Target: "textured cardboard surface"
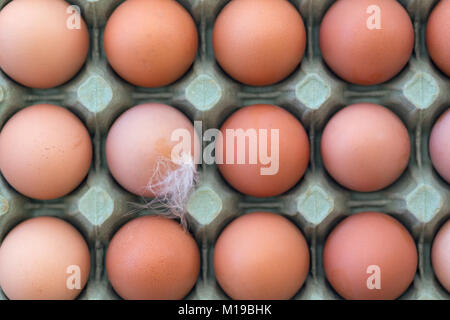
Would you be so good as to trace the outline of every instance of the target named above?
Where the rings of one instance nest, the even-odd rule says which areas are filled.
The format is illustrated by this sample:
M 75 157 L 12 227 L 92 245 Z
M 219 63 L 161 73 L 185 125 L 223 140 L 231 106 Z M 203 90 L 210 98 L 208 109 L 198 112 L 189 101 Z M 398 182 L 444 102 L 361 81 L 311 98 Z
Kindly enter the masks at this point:
M 306 282 L 294 299 L 339 299 L 325 279 L 321 255 L 326 236 L 338 222 L 348 215 L 363 211 L 374 210 L 390 214 L 403 223 L 414 237 L 419 253 L 419 266 L 413 283 L 400 299 L 449 299 L 450 295 L 438 283 L 432 271 L 430 249 L 433 238 L 439 228 L 450 216 L 450 186 L 433 170 L 428 151 L 428 139 L 432 125 L 438 116 L 450 106 L 450 80 L 432 64 L 425 48 L 425 27 L 428 16 L 437 0 L 400 0 L 410 15 L 415 27 L 415 48 L 408 65 L 393 79 L 381 85 L 365 87 L 346 83 L 335 76 L 322 61 L 318 44 L 319 22 L 334 0 L 292 0 L 304 19 L 307 30 L 307 50 L 300 67 L 290 76 L 279 84 L 265 87 L 244 86 L 230 79 L 215 62 L 212 46 L 211 35 L 215 18 L 227 0 L 184 0 L 180 1 L 192 15 L 197 25 L 200 39 L 197 57 L 193 66 L 181 79 L 169 86 L 157 89 L 136 88 L 118 77 L 107 63 L 103 47 L 103 33 L 105 24 L 112 11 L 124 0 L 70 0 L 69 3 L 79 5 L 90 32 L 91 48 L 86 64 L 72 80 L 58 88 L 42 90 L 26 88 L 16 83 L 0 71 L 0 128 L 18 110 L 37 103 L 51 103 L 65 107 L 79 116 L 90 132 L 94 145 L 94 160 L 88 176 L 78 188 L 66 197 L 50 201 L 31 200 L 17 193 L 0 176 L 0 240 L 20 221 L 34 216 L 53 215 L 67 220 L 79 229 L 88 242 L 91 252 L 92 263 L 90 279 L 79 299 L 118 299 L 108 281 L 104 265 L 104 257 L 109 241 L 117 229 L 135 216 L 129 203 L 143 200 L 128 193 L 114 181 L 108 171 L 104 151 L 104 143 L 109 128 L 117 117 L 131 107 L 144 102 L 161 102 L 174 106 L 186 114 L 191 120 L 203 120 L 203 130 L 219 127 L 228 116 L 240 107 L 255 103 L 268 103 L 278 105 L 288 110 L 302 122 L 309 135 L 311 144 L 311 161 L 304 177 L 292 190 L 278 197 L 259 199 L 241 195 L 226 184 L 215 165 L 201 165 L 201 184 L 187 204 L 191 230 L 198 243 L 202 258 L 200 277 L 187 299 L 227 299 L 215 280 L 212 262 L 214 243 L 220 232 L 233 218 L 248 212 L 260 210 L 275 212 L 289 217 L 305 233 L 311 252 L 311 268 Z M 355 102 L 373 102 L 386 106 L 397 114 L 408 128 L 412 144 L 412 153 L 408 168 L 397 182 L 382 191 L 370 193 L 351 192 L 339 186 L 325 172 L 320 156 L 320 137 L 325 124 L 331 116 L 343 107 Z M 0 0 L 0 9 L 10 1 Z M 138 214 L 153 214 L 156 212 L 141 212 Z

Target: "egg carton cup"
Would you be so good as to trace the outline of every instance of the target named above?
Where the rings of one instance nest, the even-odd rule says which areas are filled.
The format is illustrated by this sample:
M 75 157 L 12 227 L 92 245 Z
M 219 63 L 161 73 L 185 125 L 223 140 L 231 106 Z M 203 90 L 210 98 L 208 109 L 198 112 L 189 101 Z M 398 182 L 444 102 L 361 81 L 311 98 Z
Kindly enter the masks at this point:
M 105 154 L 105 139 L 114 120 L 131 107 L 145 102 L 160 102 L 176 107 L 194 121 L 202 121 L 203 130 L 220 127 L 227 117 L 243 106 L 258 103 L 274 104 L 287 109 L 301 121 L 308 133 L 311 146 L 311 158 L 307 172 L 295 187 L 283 195 L 269 198 L 256 198 L 243 195 L 232 189 L 220 175 L 216 165 L 200 164 L 200 183 L 189 199 L 186 207 L 190 229 L 198 244 L 201 255 L 201 270 L 197 283 L 186 299 L 229 299 L 215 280 L 212 258 L 215 242 L 225 226 L 240 215 L 254 211 L 270 211 L 286 216 L 300 228 L 306 237 L 311 255 L 310 269 L 306 282 L 293 299 L 341 299 L 326 280 L 322 260 L 324 242 L 335 225 L 345 217 L 363 211 L 378 211 L 388 213 L 404 224 L 414 238 L 419 254 L 418 268 L 414 281 L 400 299 L 449 299 L 450 295 L 441 287 L 433 272 L 430 257 L 432 241 L 439 228 L 450 216 L 450 187 L 433 169 L 428 151 L 428 142 L 431 128 L 439 115 L 450 106 L 450 80 L 433 65 L 425 47 L 425 28 L 428 17 L 437 0 L 400 0 L 413 21 L 415 33 L 414 51 L 407 66 L 392 80 L 377 86 L 360 86 L 346 83 L 333 74 L 322 59 L 318 43 L 320 22 L 333 0 L 290 0 L 300 13 L 307 29 L 307 49 L 300 66 L 286 79 L 276 85 L 257 87 L 243 85 L 233 80 L 222 71 L 215 60 L 212 45 L 212 29 L 217 16 L 228 0 L 184 0 L 178 1 L 193 15 L 199 34 L 199 49 L 193 66 L 180 80 L 168 86 L 150 89 L 132 86 L 119 77 L 108 64 L 103 47 L 103 35 L 106 22 L 113 11 L 124 0 L 69 0 L 69 4 L 78 5 L 89 28 L 90 50 L 86 64 L 74 78 L 64 85 L 51 89 L 32 89 L 21 86 L 0 71 L 0 128 L 14 114 L 25 107 L 40 103 L 51 103 L 65 107 L 77 115 L 87 127 L 93 141 L 94 157 L 88 176 L 78 188 L 67 196 L 52 201 L 38 201 L 21 196 L 0 176 L 0 240 L 18 223 L 31 217 L 49 215 L 62 218 L 78 228 L 88 243 L 91 255 L 91 271 L 88 283 L 77 299 L 120 299 L 109 283 L 105 268 L 105 254 L 112 236 L 126 222 L 142 214 L 158 214 L 157 211 L 135 211 L 131 203 L 142 203 L 142 199 L 127 192 L 115 182 L 108 170 Z M 364 193 L 350 191 L 338 185 L 325 171 L 320 154 L 320 138 L 325 125 L 332 115 L 345 106 L 358 102 L 371 102 L 386 106 L 400 117 L 409 131 L 412 151 L 408 168 L 394 184 L 378 192 Z M 0 0 L 0 8 L 4 7 L 10 0 Z M 1 292 L 0 299 L 7 299 Z

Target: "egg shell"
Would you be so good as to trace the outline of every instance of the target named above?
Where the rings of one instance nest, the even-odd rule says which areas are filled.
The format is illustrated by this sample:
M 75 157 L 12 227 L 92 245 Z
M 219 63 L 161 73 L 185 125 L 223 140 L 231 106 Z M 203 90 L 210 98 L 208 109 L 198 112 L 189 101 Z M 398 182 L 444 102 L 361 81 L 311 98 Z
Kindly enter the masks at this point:
M 172 152 L 175 146 L 179 144 L 179 140 L 172 140 L 172 134 L 177 130 L 187 130 L 191 138 L 191 156 L 198 154 L 199 146 L 199 140 L 191 121 L 182 113 L 171 106 L 155 103 L 149 103 L 136 106 L 123 113 L 113 124 L 108 134 L 106 142 L 106 156 L 109 169 L 116 181 L 124 188 L 134 194 L 147 197 L 154 197 L 155 195 L 147 186 L 151 181 L 157 169 L 163 178 L 173 167 L 158 167 L 160 158 L 171 159 Z
M 73 78 L 83 65 L 87 57 L 89 48 L 89 34 L 86 24 L 80 15 L 76 16 L 74 9 L 70 9 L 70 4 L 61 0 L 14 0 L 7 4 L 0 12 L 0 68 L 13 79 L 25 86 L 35 88 L 49 88 L 58 86 Z
M 358 300 L 389 300 L 398 298 L 407 289 L 414 279 L 418 262 L 418 255 L 414 240 L 405 227 L 396 220 L 388 215 L 377 212 L 363 212 L 349 217 L 340 222 L 331 232 L 326 241 L 323 252 L 323 264 L 327 280 L 336 291 L 345 299 Z M 369 289 L 368 283 L 373 281 L 370 277 L 376 275 L 373 270 L 369 269 L 371 265 L 379 268 L 380 288 Z
M 198 36 L 195 24 L 191 16 L 178 2 L 171 0 L 126 0 L 113 13 L 107 23 L 104 35 L 104 46 L 107 58 L 113 69 L 125 80 L 135 85 L 145 87 L 160 87 L 170 84 L 182 76 L 192 64 L 196 55 L 198 44 Z
M 336 113 L 326 125 L 321 138 L 321 154 L 324 165 L 329 174 L 341 185 L 352 190 L 363 192 L 372 192 L 385 188 L 397 180 L 406 168 L 408 164 L 411 150 L 409 134 L 404 124 L 393 112 L 383 106 L 367 103 L 360 103 L 345 107 Z
M 9 299 L 14 300 L 66 300 L 75 299 L 84 287 L 89 277 L 90 267 L 90 255 L 88 246 L 80 233 L 73 226 L 61 219 L 43 216 L 29 219 L 21 223 L 11 230 L 3 240 L 0 247 L 0 286 Z M 80 288 L 76 287 L 78 275 Z
M 225 180 L 240 192 L 257 197 L 267 197 L 279 195 L 290 189 L 301 179 L 307 168 L 309 160 L 310 150 L 308 136 L 301 123 L 289 112 L 277 106 L 263 104 L 247 106 L 238 110 L 227 119 L 220 129 L 224 140 L 217 142 L 216 151 L 221 163 L 218 167 Z M 257 141 L 255 146 L 246 138 L 245 146 L 239 145 L 239 138 L 234 138 L 234 149 L 228 146 L 232 141 L 227 138 L 227 130 L 234 130 L 237 134 L 239 129 L 249 133 L 254 129 Z M 261 158 L 261 153 L 266 154 L 264 148 L 272 158 L 270 163 L 264 164 Z M 250 152 L 255 147 L 257 152 L 256 163 L 251 163 Z M 260 129 L 266 130 L 267 146 L 261 143 L 263 134 Z M 271 142 L 273 129 L 278 131 L 278 141 Z M 226 150 L 234 150 L 234 159 L 230 164 L 227 159 L 231 157 Z M 238 156 L 245 156 L 244 164 L 238 162 Z M 263 174 L 264 168 L 272 168 Z M 275 146 L 279 147 L 276 153 Z M 274 154 L 278 154 L 278 160 Z
M 433 241 L 431 256 L 432 264 L 434 272 L 440 283 L 450 294 L 450 219 L 440 228 Z
M 144 216 L 132 220 L 121 227 L 113 237 L 109 245 L 106 256 L 106 268 L 109 279 L 116 292 L 124 299 L 139 300 L 166 300 L 181 299 L 187 295 L 196 282 L 200 267 L 200 254 L 196 243 L 192 236 L 187 232 L 176 221 L 156 216 Z
M 438 67 L 443 72 L 448 76 L 450 76 L 450 6 L 450 0 L 443 0 L 438 2 L 438 3 L 431 13 L 428 19 L 426 31 L 426 43 L 428 51 L 433 61 Z
M 429 143 L 429 150 L 433 165 L 442 178 L 450 184 L 450 108 L 442 114 L 434 125 L 431 132 Z
M 320 25 L 319 43 L 323 58 L 329 67 L 340 77 L 346 81 L 361 85 L 371 85 L 383 83 L 398 74 L 408 62 L 414 46 L 414 30 L 410 17 L 404 8 L 396 0 L 340 0 L 335 2 L 326 13 Z M 376 25 L 376 18 L 379 17 L 380 25 Z
M 217 240 L 214 250 L 214 269 L 217 280 L 224 291 L 233 299 L 246 300 L 279 300 L 291 298 L 302 286 L 308 274 L 310 259 L 307 242 L 301 232 L 294 224 L 284 217 L 273 213 L 263 212 L 253 212 L 240 217 L 231 222 L 222 232 Z
M 255 86 L 262 86 L 277 83 L 285 78 L 296 69 L 303 57 L 306 44 L 306 32 L 302 17 L 293 5 L 285 0 L 233 0 L 226 5 L 216 19 L 213 31 L 213 44 L 215 56 L 221 67 L 233 78 L 242 83 Z
M 83 123 L 72 113 L 66 109 L 58 106 L 47 104 L 40 104 L 24 108 L 10 118 L 0 132 L 0 171 L 9 183 L 20 193 L 31 198 L 43 200 L 55 199 L 66 195 L 72 191 L 81 183 L 88 173 L 92 160 L 92 144 L 89 133 Z

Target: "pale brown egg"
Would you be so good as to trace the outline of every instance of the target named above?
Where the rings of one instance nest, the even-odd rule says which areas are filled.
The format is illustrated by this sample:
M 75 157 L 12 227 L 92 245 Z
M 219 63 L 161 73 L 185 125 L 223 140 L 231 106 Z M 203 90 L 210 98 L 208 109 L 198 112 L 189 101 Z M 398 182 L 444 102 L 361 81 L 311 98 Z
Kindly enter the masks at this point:
M 172 0 L 126 0 L 113 13 L 107 23 L 104 35 L 104 45 L 107 58 L 113 69 L 125 80 L 135 85 L 145 87 L 159 87 L 167 85 L 178 79 L 189 69 L 195 58 L 198 45 L 198 36 L 195 23 L 187 10 L 176 1 Z
M 25 86 L 35 88 L 49 88 L 61 85 L 75 76 L 85 62 L 89 48 L 89 34 L 86 24 L 80 14 L 68 2 L 61 0 L 14 0 L 7 4 L 0 12 L 0 68 L 14 80 Z
M 429 143 L 429 149 L 431 158 L 433 165 L 441 177 L 450 184 L 450 109 L 448 109 L 440 116 L 434 125 L 431 132 Z
M 72 191 L 81 183 L 88 173 L 92 159 L 92 144 L 89 133 L 79 118 L 65 108 L 48 104 L 41 104 L 28 107 L 16 113 L 9 119 L 0 132 L 0 171 L 7 181 L 19 192 L 27 197 L 44 200 L 55 199 L 66 195 Z
M 416 272 L 418 261 L 418 255 L 414 240 L 406 228 L 399 222 L 388 215 L 377 212 L 364 212 L 346 218 L 335 227 L 326 240 L 323 253 L 323 262 L 326 278 L 339 295 L 346 299 L 357 300 L 386 300 L 395 299 L 405 292 L 412 282 Z
M 441 285 L 450 293 L 450 219 L 440 228 L 433 242 L 431 256 L 433 268 L 435 274 Z
M 450 77 L 450 4 L 450 0 L 443 0 L 438 2 L 436 6 L 431 13 L 428 20 L 426 31 L 426 43 L 428 51 L 433 61 L 443 73 Z
M 289 220 L 277 214 L 265 212 L 253 212 L 240 217 L 229 224 L 222 232 L 217 240 L 214 250 L 214 269 L 217 280 L 221 287 L 231 298 L 241 300 L 279 300 L 291 298 L 302 286 L 308 274 L 310 259 L 308 245 L 301 231 Z
M 213 45 L 216 58 L 220 66 L 234 79 L 245 84 L 259 86 L 274 84 L 284 79 L 296 69 L 303 57 L 306 44 L 306 32 L 302 17 L 296 9 L 288 0 L 233 0 L 227 4 L 218 16 L 213 29 Z
M 147 197 L 154 197 L 156 193 L 149 188 L 149 184 L 157 184 L 166 177 L 168 173 L 176 168 L 172 163 L 172 154 L 183 141 L 189 141 L 191 146 L 189 149 L 192 160 L 199 147 L 199 140 L 192 123 L 184 114 L 171 106 L 155 103 L 149 103 L 136 106 L 123 113 L 113 124 L 108 134 L 106 142 L 106 156 L 109 170 L 117 182 L 128 191 L 134 194 Z M 173 139 L 173 134 L 182 129 L 189 136 L 186 140 L 180 139 Z
M 224 140 L 217 142 L 216 149 L 218 167 L 225 180 L 232 186 L 242 193 L 257 197 L 267 197 L 279 195 L 289 190 L 301 179 L 305 172 L 309 162 L 310 148 L 307 133 L 298 119 L 284 109 L 277 106 L 260 104 L 248 106 L 238 110 L 227 119 L 220 129 Z M 232 134 L 227 138 L 227 131 Z
M 340 0 L 335 2 L 326 13 L 321 23 L 319 40 L 322 56 L 329 67 L 340 77 L 346 81 L 361 85 L 372 85 L 382 83 L 392 78 L 402 70 L 409 60 L 414 46 L 414 31 L 412 22 L 407 12 L 397 0 Z
M 69 300 L 77 297 L 86 284 L 89 277 L 90 267 L 90 255 L 88 246 L 80 233 L 71 225 L 63 220 L 52 217 L 38 217 L 24 221 L 11 230 L 3 240 L 0 247 L 0 287 L 9 299 L 16 300 Z
M 175 221 L 166 218 L 155 216 L 145 216 L 134 219 L 122 226 L 112 239 L 109 245 L 106 256 L 106 268 L 109 279 L 114 289 L 122 298 L 132 300 L 172 300 L 181 299 L 186 296 L 196 283 L 200 267 L 200 254 L 194 238 Z
M 410 154 L 410 139 L 407 129 L 400 119 L 391 111 L 383 106 L 367 103 L 360 103 L 345 107 L 334 115 L 324 128 L 321 141 L 321 154 L 324 165 L 329 174 L 341 185 L 354 191 L 369 192 L 380 190 L 390 185 L 399 178 L 408 165 Z

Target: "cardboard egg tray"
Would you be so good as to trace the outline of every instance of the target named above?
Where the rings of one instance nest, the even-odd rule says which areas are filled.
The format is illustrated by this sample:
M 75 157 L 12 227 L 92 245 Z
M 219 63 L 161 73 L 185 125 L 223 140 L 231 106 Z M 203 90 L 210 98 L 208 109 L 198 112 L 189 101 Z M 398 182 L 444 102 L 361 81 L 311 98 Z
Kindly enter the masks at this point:
M 199 49 L 193 66 L 180 80 L 166 87 L 154 89 L 135 87 L 118 77 L 107 63 L 103 47 L 103 32 L 107 19 L 123 0 L 68 0 L 69 3 L 80 6 L 82 14 L 89 27 L 91 46 L 87 62 L 79 73 L 65 85 L 52 89 L 39 90 L 22 87 L 0 72 L 0 128 L 15 113 L 25 107 L 39 103 L 51 103 L 65 107 L 80 117 L 90 132 L 94 147 L 93 164 L 87 177 L 80 186 L 66 197 L 50 201 L 36 201 L 20 195 L 0 176 L 0 240 L 19 222 L 34 216 L 51 215 L 65 219 L 79 229 L 88 243 L 91 253 L 91 271 L 89 281 L 78 299 L 120 299 L 109 283 L 105 268 L 105 255 L 109 241 L 121 225 L 139 215 L 158 212 L 135 212 L 129 202 L 142 202 L 143 200 L 127 192 L 114 181 L 108 170 L 104 150 L 107 133 L 114 120 L 130 107 L 147 102 L 160 102 L 174 106 L 183 112 L 192 120 L 202 120 L 204 131 L 209 128 L 219 128 L 226 118 L 240 107 L 256 103 L 275 104 L 288 110 L 300 120 L 308 132 L 311 145 L 311 160 L 304 178 L 290 191 L 280 196 L 271 198 L 256 198 L 243 195 L 232 189 L 220 175 L 215 165 L 200 165 L 200 183 L 187 204 L 188 218 L 191 231 L 198 243 L 202 259 L 200 275 L 196 285 L 186 299 L 228 299 L 215 280 L 212 260 L 215 242 L 221 231 L 229 222 L 240 215 L 253 211 L 271 211 L 288 217 L 302 230 L 309 244 L 311 255 L 310 272 L 304 285 L 294 299 L 340 299 L 325 278 L 322 262 L 323 245 L 329 233 L 337 223 L 348 215 L 370 210 L 388 213 L 403 223 L 415 239 L 419 255 L 419 262 L 415 281 L 399 299 L 449 299 L 450 295 L 439 284 L 432 270 L 430 255 L 432 241 L 439 228 L 450 216 L 450 187 L 433 169 L 428 151 L 428 141 L 431 128 L 439 115 L 450 106 L 450 80 L 433 65 L 426 50 L 425 41 L 425 28 L 427 19 L 437 0 L 400 0 L 409 13 L 415 27 L 415 48 L 408 65 L 393 79 L 381 85 L 365 87 L 346 83 L 333 74 L 322 60 L 318 40 L 320 21 L 334 0 L 291 0 L 302 16 L 307 28 L 307 49 L 300 67 L 290 76 L 279 84 L 263 87 L 252 87 L 239 84 L 226 75 L 215 61 L 212 45 L 212 30 L 216 16 L 228 1 L 224 0 L 179 0 L 191 14 L 197 25 L 199 36 Z M 325 171 L 320 157 L 320 141 L 323 128 L 332 115 L 345 106 L 357 102 L 372 102 L 386 106 L 400 117 L 409 130 L 412 146 L 412 152 L 408 168 L 394 184 L 378 192 L 366 193 L 352 192 L 338 185 Z M 0 0 L 1 9 L 11 0 Z M 0 299 L 7 299 L 1 292 Z

